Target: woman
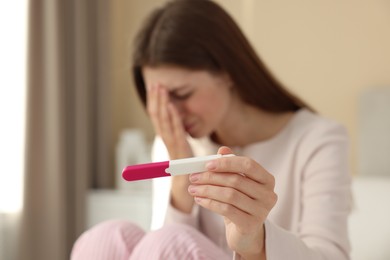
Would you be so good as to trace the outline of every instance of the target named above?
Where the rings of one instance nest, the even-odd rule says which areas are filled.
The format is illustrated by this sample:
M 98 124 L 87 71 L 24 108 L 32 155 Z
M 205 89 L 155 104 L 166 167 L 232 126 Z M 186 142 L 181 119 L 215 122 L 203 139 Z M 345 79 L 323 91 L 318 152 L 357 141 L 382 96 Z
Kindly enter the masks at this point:
M 212 1 L 202 0 L 179 0 L 170 2 L 150 15 L 138 34 L 133 60 L 133 73 L 138 93 L 146 107 L 151 119 L 159 141 L 163 145 L 171 160 L 214 153 L 228 154 L 233 153 L 237 156 L 218 159 L 208 164 L 206 172 L 172 178 L 164 228 L 146 234 L 132 224 L 114 221 L 102 224 L 88 231 L 78 240 L 73 251 L 73 258 L 92 256 L 95 252 L 94 259 L 154 259 L 228 259 L 232 257 L 244 259 L 349 259 L 349 244 L 347 228 L 347 221 L 350 210 L 350 182 L 347 163 L 347 135 L 343 127 L 314 113 L 305 103 L 285 89 L 268 71 L 236 24 L 224 10 Z M 96 251 L 97 244 L 105 246 Z

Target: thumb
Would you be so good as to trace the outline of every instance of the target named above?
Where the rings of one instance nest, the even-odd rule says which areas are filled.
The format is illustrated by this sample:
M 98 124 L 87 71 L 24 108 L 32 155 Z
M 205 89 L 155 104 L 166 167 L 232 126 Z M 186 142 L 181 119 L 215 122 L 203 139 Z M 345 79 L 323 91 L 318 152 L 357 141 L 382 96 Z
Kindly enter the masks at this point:
M 217 153 L 220 154 L 224 155 L 227 154 L 233 154 L 233 152 L 230 148 L 226 146 L 223 146 L 219 148 Z

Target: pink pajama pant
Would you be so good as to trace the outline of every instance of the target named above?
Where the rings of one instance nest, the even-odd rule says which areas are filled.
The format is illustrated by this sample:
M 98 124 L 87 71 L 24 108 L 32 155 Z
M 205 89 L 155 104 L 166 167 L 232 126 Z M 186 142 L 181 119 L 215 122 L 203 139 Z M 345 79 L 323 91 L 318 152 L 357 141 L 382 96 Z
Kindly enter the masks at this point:
M 92 228 L 81 235 L 75 243 L 71 253 L 71 260 L 159 260 L 225 260 L 232 259 L 229 255 L 196 229 L 184 224 L 170 224 L 158 230 L 147 233 L 134 224 L 126 221 L 113 220 L 104 222 Z

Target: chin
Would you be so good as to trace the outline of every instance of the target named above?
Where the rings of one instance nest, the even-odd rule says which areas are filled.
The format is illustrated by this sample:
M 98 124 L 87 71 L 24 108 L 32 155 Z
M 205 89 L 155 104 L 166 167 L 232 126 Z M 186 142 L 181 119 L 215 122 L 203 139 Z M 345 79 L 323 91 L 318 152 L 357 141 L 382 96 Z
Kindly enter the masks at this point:
M 188 135 L 193 138 L 196 139 L 204 137 L 204 135 L 202 135 L 195 133 L 188 132 Z
M 212 133 L 197 131 L 196 132 L 194 131 L 192 132 L 187 132 L 189 136 L 190 136 L 195 139 L 203 138 L 208 136 Z

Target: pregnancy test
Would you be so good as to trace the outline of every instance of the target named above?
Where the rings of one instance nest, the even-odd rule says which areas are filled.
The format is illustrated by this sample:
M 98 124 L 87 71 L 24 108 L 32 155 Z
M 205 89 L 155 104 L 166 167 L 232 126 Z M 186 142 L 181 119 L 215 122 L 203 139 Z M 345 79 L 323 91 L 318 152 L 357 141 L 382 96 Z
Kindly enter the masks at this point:
M 124 180 L 129 181 L 134 181 L 154 178 L 163 177 L 182 175 L 200 172 L 206 171 L 206 166 L 207 162 L 220 158 L 234 156 L 234 154 L 227 154 L 225 155 L 217 154 L 207 156 L 187 158 L 160 162 L 149 163 L 133 165 L 125 167 L 122 172 L 122 176 Z

